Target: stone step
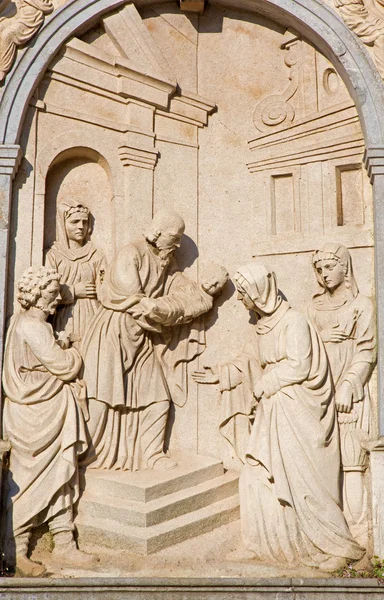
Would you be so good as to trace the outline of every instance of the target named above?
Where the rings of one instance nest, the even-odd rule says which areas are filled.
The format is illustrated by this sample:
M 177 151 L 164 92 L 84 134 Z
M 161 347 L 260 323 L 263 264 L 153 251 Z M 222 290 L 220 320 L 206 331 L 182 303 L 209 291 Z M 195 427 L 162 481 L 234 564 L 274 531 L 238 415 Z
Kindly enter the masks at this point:
M 190 488 L 220 476 L 224 473 L 222 462 L 212 457 L 202 456 L 185 455 L 174 453 L 171 458 L 178 463 L 176 468 L 166 471 L 149 470 L 133 472 L 117 470 L 99 470 L 88 468 L 85 477 L 85 492 L 93 493 L 100 497 L 107 498 L 118 498 L 127 499 L 139 502 L 149 502 L 184 489 Z
M 145 528 L 125 524 L 112 519 L 88 519 L 79 515 L 75 522 L 79 532 L 79 540 L 81 545 L 91 546 L 97 551 L 97 547 L 104 547 L 146 555 L 151 554 L 178 543 L 205 533 L 239 518 L 239 502 L 238 493 L 229 497 L 204 507 L 162 523 Z
M 238 474 L 227 471 L 227 473 L 213 479 L 145 503 L 119 498 L 107 498 L 98 491 L 94 492 L 85 491 L 79 504 L 79 516 L 84 523 L 92 523 L 97 520 L 106 518 L 127 524 L 142 527 L 152 526 L 207 506 L 237 493 L 238 487 Z

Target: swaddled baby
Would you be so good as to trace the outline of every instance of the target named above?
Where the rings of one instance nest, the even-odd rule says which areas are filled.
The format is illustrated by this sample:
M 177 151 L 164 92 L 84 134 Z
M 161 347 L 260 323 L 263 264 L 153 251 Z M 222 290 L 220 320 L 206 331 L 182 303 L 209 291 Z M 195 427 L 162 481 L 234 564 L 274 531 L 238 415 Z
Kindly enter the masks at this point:
M 212 308 L 213 304 L 213 297 L 220 293 L 228 279 L 228 273 L 225 268 L 215 263 L 210 263 L 203 268 L 200 280 L 200 286 L 196 283 L 190 280 L 184 279 L 182 284 L 174 287 L 168 295 L 156 299 L 150 298 L 143 298 L 140 302 L 138 307 L 143 311 L 143 315 L 148 319 L 163 325 L 172 325 L 190 322 L 199 315 L 206 312 Z

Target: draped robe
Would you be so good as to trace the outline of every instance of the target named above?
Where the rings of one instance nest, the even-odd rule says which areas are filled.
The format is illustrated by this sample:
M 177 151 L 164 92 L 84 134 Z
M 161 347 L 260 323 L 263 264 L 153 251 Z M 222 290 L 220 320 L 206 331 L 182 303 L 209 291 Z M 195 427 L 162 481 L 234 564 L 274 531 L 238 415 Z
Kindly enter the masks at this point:
M 141 239 L 122 248 L 107 271 L 99 296 L 102 306 L 92 322 L 82 345 L 82 354 L 84 358 L 84 378 L 87 385 L 90 413 L 96 409 L 95 400 L 105 405 L 107 413 L 102 414 L 96 431 L 92 434 L 96 460 L 90 465 L 94 468 L 109 468 L 135 470 L 149 467 L 152 456 L 146 457 L 142 442 L 143 436 L 152 430 L 152 439 L 164 440 L 164 413 L 151 417 L 144 409 L 151 407 L 155 414 L 155 404 L 170 403 L 171 395 L 160 360 L 154 350 L 153 340 L 158 341 L 163 329 L 160 324 L 152 322 L 145 317 L 139 303 L 143 297 L 158 298 L 178 288 L 187 286 L 190 292 L 190 303 L 195 303 L 197 316 L 206 310 L 197 286 L 180 272 L 174 259 L 169 263 L 161 259 L 156 249 L 145 240 Z M 198 329 L 184 336 L 184 345 L 173 359 L 174 363 L 191 360 L 200 350 L 203 345 L 200 334 L 202 329 Z
M 77 458 L 86 448 L 86 433 L 82 414 L 76 402 L 76 384 L 70 381 L 74 380 L 81 369 L 81 357 L 75 348 L 63 350 L 55 341 L 51 325 L 24 311 L 13 316 L 8 332 L 4 358 L 3 385 L 6 397 L 4 404 L 4 433 L 12 445 L 9 476 L 10 489 L 8 497 L 7 510 L 12 512 L 11 518 L 15 535 L 32 525 L 36 526 L 72 506 L 79 495 Z
M 240 481 L 240 500 L 243 537 L 248 548 L 252 550 L 260 561 L 294 565 L 302 563 L 316 567 L 331 556 L 359 559 L 365 551 L 352 539 L 340 506 L 340 459 L 339 438 L 331 376 L 324 347 L 315 330 L 305 317 L 291 309 L 284 301 L 271 316 L 261 318 L 256 326 L 257 334 L 252 345 L 253 353 L 220 368 L 221 389 L 227 394 L 225 419 L 222 424 L 226 424 L 240 410 L 235 406 L 239 393 L 238 386 L 244 386 L 243 397 L 248 397 L 253 386 L 250 377 L 261 380 L 264 393 L 257 407 L 245 459 L 245 464 Z M 234 395 L 231 412 L 231 397 L 234 391 Z

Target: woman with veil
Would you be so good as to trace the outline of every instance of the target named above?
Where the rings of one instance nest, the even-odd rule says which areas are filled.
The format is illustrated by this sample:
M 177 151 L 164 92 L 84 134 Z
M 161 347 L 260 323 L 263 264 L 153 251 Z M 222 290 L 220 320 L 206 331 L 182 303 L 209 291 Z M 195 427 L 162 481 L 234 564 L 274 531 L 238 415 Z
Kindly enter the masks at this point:
M 46 265 L 56 270 L 61 276 L 61 287 L 60 292 L 62 299 L 54 317 L 53 327 L 57 333 L 64 332 L 76 343 L 80 342 L 87 330 L 89 324 L 100 305 L 97 299 L 97 290 L 102 279 L 106 267 L 106 263 L 103 253 L 96 248 L 90 240 L 91 228 L 89 209 L 75 200 L 66 200 L 59 204 L 57 214 L 57 239 L 53 244 L 46 256 Z
M 340 428 L 342 465 L 343 469 L 343 502 L 344 512 L 355 536 L 365 542 L 368 536 L 366 513 L 367 494 L 364 483 L 364 473 L 367 467 L 367 454 L 362 445 L 366 444 L 371 432 L 371 410 L 368 383 L 376 362 L 376 332 L 374 308 L 371 299 L 361 294 L 354 276 L 351 256 L 347 248 L 337 243 L 328 243 L 322 249 L 315 252 L 312 261 L 317 281 L 320 287 L 319 291 L 315 294 L 309 309 L 309 316 L 319 333 L 327 352 L 335 388 L 335 398 Z
M 222 391 L 233 398 L 232 414 L 237 415 L 236 400 L 239 396 L 239 386 L 243 387 L 243 397 L 248 395 L 250 406 L 253 397 L 258 403 L 240 480 L 240 503 L 243 540 L 248 551 L 242 558 L 255 558 L 261 562 L 292 566 L 303 564 L 327 571 L 333 571 L 345 565 L 346 560 L 359 560 L 365 552 L 352 538 L 340 506 L 339 484 L 340 466 L 339 439 L 331 377 L 324 347 L 314 328 L 303 315 L 293 310 L 278 290 L 275 274 L 256 262 L 240 268 L 234 278 L 239 298 L 247 309 L 255 312 L 258 318 L 253 343 L 244 356 L 231 363 L 195 373 L 194 378 L 199 383 L 220 383 Z M 229 420 L 227 399 L 225 420 Z

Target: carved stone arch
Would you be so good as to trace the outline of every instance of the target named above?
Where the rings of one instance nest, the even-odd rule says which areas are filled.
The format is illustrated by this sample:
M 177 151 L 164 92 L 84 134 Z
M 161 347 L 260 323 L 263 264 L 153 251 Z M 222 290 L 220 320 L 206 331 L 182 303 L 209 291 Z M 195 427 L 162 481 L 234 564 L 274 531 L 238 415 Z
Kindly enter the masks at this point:
M 384 223 L 384 117 L 384 87 L 378 72 L 363 45 L 339 18 L 333 10 L 318 0 L 235 0 L 231 3 L 224 0 L 216 0 L 217 4 L 230 5 L 265 15 L 285 26 L 293 28 L 317 47 L 333 64 L 345 83 L 356 105 L 364 136 L 366 148 L 366 163 L 373 185 L 375 212 L 375 263 L 378 317 L 379 343 L 378 396 L 384 399 L 384 326 L 384 295 L 378 283 L 384 279 L 384 237 L 380 231 Z M 19 144 L 21 131 L 29 102 L 48 65 L 65 42 L 72 36 L 88 29 L 105 13 L 112 12 L 124 4 L 124 0 L 73 0 L 48 17 L 33 43 L 21 51 L 12 70 L 8 75 L 3 86 L 0 108 L 0 213 L 0 245 L 1 249 L 0 274 L 0 289 L 6 290 L 8 253 L 9 211 L 12 194 L 12 180 L 17 170 L 21 158 Z M 144 156 L 137 152 L 132 156 L 130 145 L 122 145 L 121 150 L 121 159 L 130 170 L 137 162 L 146 163 L 144 168 L 155 164 L 157 157 L 154 152 Z M 5 322 L 5 294 L 2 294 L 0 309 L 0 335 L 2 338 Z M 384 436 L 384 403 L 382 399 L 380 409 L 380 435 Z M 374 547 L 377 554 L 382 554 L 383 546 Z M 0 354 L 3 346 L 1 342 Z
M 334 65 L 344 81 L 356 104 L 365 138 L 367 148 L 381 144 L 384 138 L 382 117 L 384 106 L 384 92 L 379 74 L 363 45 L 330 8 L 317 0 L 307 0 L 292 3 L 287 0 L 239 0 L 229 4 L 268 16 L 282 24 L 294 28 L 321 50 Z M 47 18 L 34 43 L 25 49 L 21 54 L 5 82 L 0 109 L 0 141 L 4 144 L 17 144 L 19 139 L 27 104 L 46 67 L 64 42 L 71 36 L 88 28 L 102 15 L 125 4 L 124 0 L 76 0 L 56 10 L 51 17 Z
M 374 188 L 375 224 L 377 233 L 375 247 L 376 260 L 375 264 L 377 281 L 384 278 L 384 240 L 379 233 L 380 224 L 384 222 L 384 109 L 384 87 L 377 70 L 363 45 L 331 8 L 318 0 L 236 0 L 234 6 L 263 14 L 288 27 L 292 27 L 316 46 L 331 61 L 342 78 L 355 102 L 360 119 L 366 146 L 366 163 Z M 11 194 L 11 179 L 15 174 L 20 160 L 19 139 L 28 103 L 48 64 L 68 38 L 92 26 L 100 16 L 125 4 L 124 0 L 75 0 L 60 8 L 47 18 L 34 42 L 21 52 L 12 70 L 6 78 L 0 105 L 0 157 L 3 198 L 2 214 L 4 222 L 1 231 L 2 245 L 5 249 L 8 244 L 8 217 Z M 384 320 L 384 296 L 377 285 L 377 299 L 379 332 L 384 330 L 381 324 Z M 6 286 L 6 260 L 0 266 L 0 286 Z M 384 375 L 379 367 L 379 395 L 384 397 Z M 384 436 L 384 407 L 380 411 L 380 431 Z M 379 361 L 380 365 L 384 345 L 384 334 L 379 349 Z
M 36 193 L 44 193 L 45 187 L 45 180 L 50 169 L 62 162 L 68 159 L 76 157 L 78 158 L 83 157 L 98 163 L 102 166 L 108 178 L 112 197 L 116 194 L 122 193 L 119 175 L 113 164 L 113 157 L 108 155 L 105 148 L 99 148 L 94 141 L 83 139 L 83 133 L 72 132 L 70 140 L 67 131 L 61 135 L 55 138 L 38 153 L 37 164 Z
M 47 249 L 56 238 L 55 228 L 57 204 L 60 200 L 60 189 L 69 178 L 73 180 L 77 176 L 80 180 L 77 189 L 78 200 L 89 208 L 92 218 L 92 229 L 94 233 L 96 222 L 99 226 L 96 230 L 96 246 L 98 241 L 98 233 L 101 229 L 108 247 L 106 251 L 109 259 L 115 252 L 113 230 L 111 222 L 111 214 L 114 210 L 109 211 L 109 219 L 104 215 L 100 218 L 99 206 L 95 205 L 95 195 L 109 206 L 115 198 L 115 189 L 118 188 L 122 173 L 118 174 L 111 166 L 113 157 L 109 157 L 109 162 L 102 152 L 101 147 L 97 150 L 89 145 L 85 145 L 86 140 L 81 140 L 81 134 L 69 137 L 66 133 L 55 138 L 38 153 L 36 164 L 35 195 L 34 203 L 36 211 L 44 213 L 44 227 L 42 231 L 36 223 L 40 219 L 34 219 L 34 225 L 37 230 L 33 232 L 34 245 L 37 249 L 33 258 L 37 265 L 41 264 L 41 249 Z M 84 183 L 84 175 L 80 172 L 91 167 L 92 171 L 92 178 L 91 189 L 83 184 L 88 182 L 89 176 Z M 77 137 L 78 146 L 72 146 Z M 100 220 L 104 223 L 100 228 Z

